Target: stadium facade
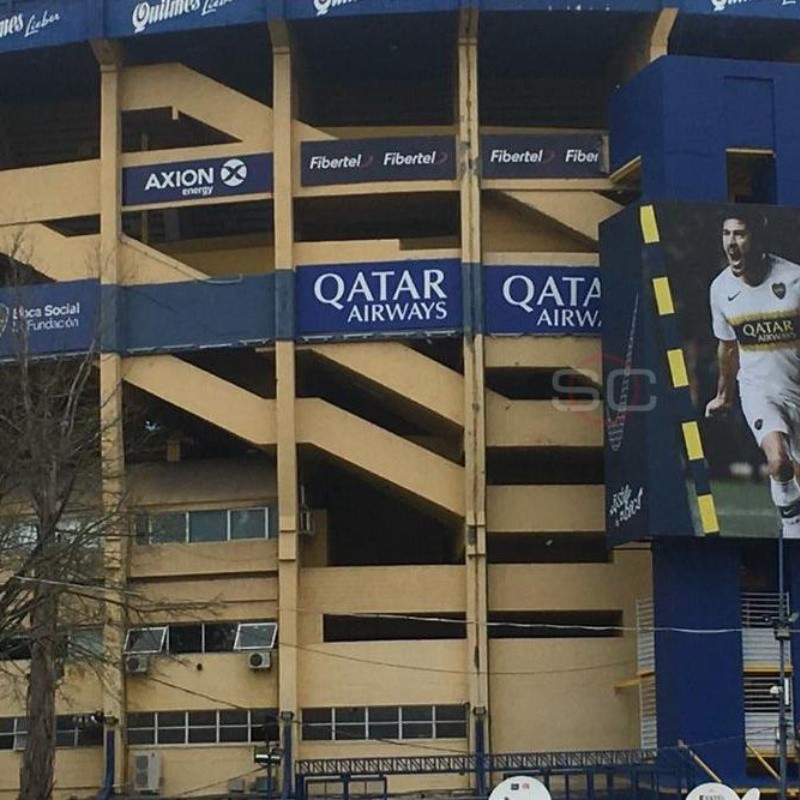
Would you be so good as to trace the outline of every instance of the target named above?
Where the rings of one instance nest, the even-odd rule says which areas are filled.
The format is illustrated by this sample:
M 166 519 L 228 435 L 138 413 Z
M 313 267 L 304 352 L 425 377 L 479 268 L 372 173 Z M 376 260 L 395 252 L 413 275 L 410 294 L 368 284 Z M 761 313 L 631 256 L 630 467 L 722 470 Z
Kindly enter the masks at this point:
M 693 535 L 691 512 L 666 492 L 682 456 L 648 427 L 631 456 L 624 483 L 604 485 L 603 419 L 627 416 L 621 400 L 602 410 L 596 383 L 624 379 L 630 308 L 607 303 L 604 324 L 624 344 L 600 350 L 600 241 L 603 227 L 603 271 L 613 279 L 615 259 L 627 269 L 652 242 L 647 203 L 659 200 L 797 204 L 797 98 L 800 13 L 792 2 L 689 0 L 668 9 L 648 0 L 580 4 L 494 0 L 463 6 L 452 0 L 134 0 L 18 2 L 0 6 L 0 231 L 2 251 L 28 262 L 37 278 L 24 305 L 32 349 L 47 356 L 79 352 L 102 329 L 101 407 L 117 432 L 108 458 L 125 464 L 123 483 L 137 514 L 132 539 L 120 552 L 126 582 L 152 599 L 198 599 L 208 612 L 157 617 L 121 636 L 118 624 L 80 635 L 105 637 L 122 655 L 123 670 L 104 685 L 67 661 L 58 711 L 57 795 L 87 797 L 104 781 L 103 735 L 74 719 L 100 709 L 110 718 L 117 793 L 224 797 L 259 784 L 253 749 L 281 745 L 279 791 L 288 792 L 297 760 L 386 756 L 667 748 L 683 740 L 731 785 L 748 786 L 775 754 L 777 649 L 769 619 L 777 613 L 775 542 L 721 537 L 712 523 Z M 24 702 L 7 691 L 0 700 L 0 798 L 14 798 L 25 731 Z M 471 790 L 473 774 L 391 776 L 391 791 Z M 147 451 L 126 450 L 125 408 L 148 409 Z M 758 179 L 765 162 L 779 165 L 771 182 Z M 618 537 L 613 525 L 651 523 Z M 800 575 L 787 548 L 790 585 Z

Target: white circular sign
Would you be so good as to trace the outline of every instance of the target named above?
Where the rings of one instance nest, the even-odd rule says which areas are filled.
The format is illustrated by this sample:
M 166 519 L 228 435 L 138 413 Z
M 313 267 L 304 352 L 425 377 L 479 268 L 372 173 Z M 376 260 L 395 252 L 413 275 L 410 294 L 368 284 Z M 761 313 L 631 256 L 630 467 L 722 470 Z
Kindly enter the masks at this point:
M 526 776 L 510 777 L 504 780 L 494 788 L 490 795 L 488 800 L 552 800 L 550 793 L 543 783 L 534 778 Z
M 739 800 L 738 794 L 731 788 L 723 784 L 710 782 L 702 784 L 696 787 L 687 795 L 686 800 Z
M 248 171 L 246 164 L 239 159 L 233 158 L 224 162 L 220 169 L 220 176 L 223 183 L 230 187 L 237 187 L 241 185 L 247 177 Z

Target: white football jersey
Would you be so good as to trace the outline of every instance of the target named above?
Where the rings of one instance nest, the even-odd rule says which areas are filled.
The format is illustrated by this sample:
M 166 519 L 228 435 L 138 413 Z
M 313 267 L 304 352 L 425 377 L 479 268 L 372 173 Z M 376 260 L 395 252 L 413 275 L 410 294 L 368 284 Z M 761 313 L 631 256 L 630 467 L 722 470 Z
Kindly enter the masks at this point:
M 714 335 L 721 340 L 738 342 L 739 356 L 738 380 L 742 389 L 756 390 L 770 396 L 800 396 L 800 266 L 768 253 L 769 269 L 764 280 L 758 286 L 751 286 L 727 268 L 715 278 L 710 287 L 710 302 Z

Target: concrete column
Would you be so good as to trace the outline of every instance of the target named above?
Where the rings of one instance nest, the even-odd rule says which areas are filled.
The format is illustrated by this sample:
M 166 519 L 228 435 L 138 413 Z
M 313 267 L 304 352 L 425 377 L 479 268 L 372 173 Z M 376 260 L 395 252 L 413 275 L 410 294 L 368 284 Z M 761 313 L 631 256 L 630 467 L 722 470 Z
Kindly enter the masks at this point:
M 294 256 L 293 249 L 293 171 L 292 123 L 294 112 L 294 94 L 290 43 L 285 21 L 270 22 L 273 51 L 274 230 L 276 282 L 276 321 L 277 331 L 276 352 L 277 464 L 279 520 L 279 592 L 278 611 L 279 633 L 279 710 L 285 719 L 290 712 L 297 721 L 298 606 L 299 602 L 298 503 L 295 403 L 295 352 L 292 309 Z M 290 788 L 283 779 L 282 796 L 287 797 Z M 284 745 L 284 752 L 294 757 L 298 754 Z M 284 778 L 293 773 L 284 765 Z
M 466 329 L 463 342 L 464 368 L 465 530 L 467 621 L 468 660 L 465 667 L 469 675 L 469 699 L 472 710 L 480 710 L 480 719 L 489 720 L 487 613 L 486 522 L 486 455 L 484 361 L 481 290 L 481 221 L 479 161 L 478 67 L 477 34 L 478 13 L 476 8 L 463 8 L 459 22 L 458 57 L 458 136 L 460 155 L 460 209 Z M 486 745 L 490 749 L 488 731 L 484 731 Z
M 119 282 L 118 250 L 121 230 L 121 174 L 120 163 L 121 141 L 120 86 L 123 60 L 121 49 L 113 42 L 102 40 L 91 43 L 100 67 L 101 79 L 100 158 L 100 246 L 98 267 L 101 289 L 104 293 L 99 334 L 102 344 L 99 366 L 100 378 L 100 418 L 102 429 L 102 497 L 105 513 L 109 515 L 117 531 L 105 538 L 104 550 L 105 572 L 110 587 L 118 587 L 116 597 L 110 595 L 105 612 L 104 641 L 107 658 L 103 686 L 103 710 L 106 716 L 122 722 L 125 712 L 125 676 L 123 666 L 123 652 L 126 618 L 121 591 L 128 579 L 129 529 L 121 513 L 125 494 L 125 457 L 122 418 L 122 385 L 121 358 L 115 350 L 116 308 L 113 289 Z M 127 753 L 123 741 L 121 724 L 114 724 L 114 792 L 123 792 L 126 784 Z

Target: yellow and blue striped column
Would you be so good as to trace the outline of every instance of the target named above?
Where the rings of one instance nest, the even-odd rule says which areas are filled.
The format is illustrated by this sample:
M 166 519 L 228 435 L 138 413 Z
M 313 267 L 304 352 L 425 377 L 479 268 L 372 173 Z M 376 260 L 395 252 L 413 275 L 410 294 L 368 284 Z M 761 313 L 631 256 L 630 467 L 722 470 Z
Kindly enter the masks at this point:
M 669 279 L 666 274 L 665 263 L 655 211 L 652 205 L 645 205 L 640 208 L 640 225 L 644 244 L 643 255 L 645 275 L 651 284 L 658 314 L 667 364 L 677 409 L 681 435 L 697 497 L 697 511 L 703 534 L 719 534 L 719 525 L 714 501 L 711 491 L 708 467 L 705 459 L 700 430 L 690 395 L 689 380 Z

